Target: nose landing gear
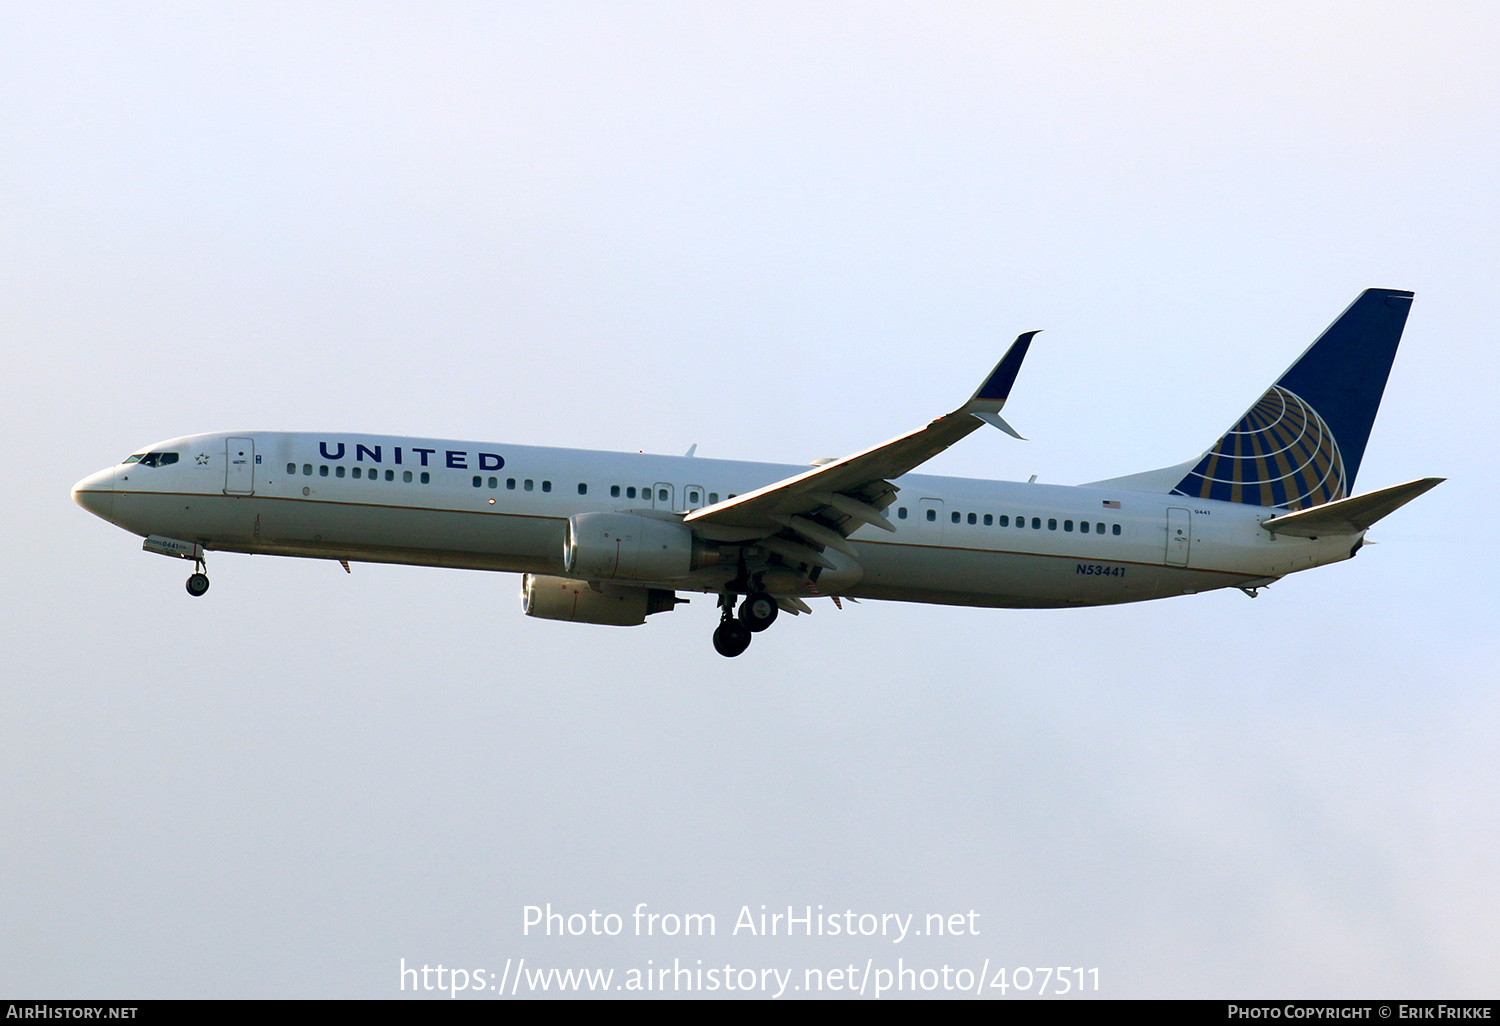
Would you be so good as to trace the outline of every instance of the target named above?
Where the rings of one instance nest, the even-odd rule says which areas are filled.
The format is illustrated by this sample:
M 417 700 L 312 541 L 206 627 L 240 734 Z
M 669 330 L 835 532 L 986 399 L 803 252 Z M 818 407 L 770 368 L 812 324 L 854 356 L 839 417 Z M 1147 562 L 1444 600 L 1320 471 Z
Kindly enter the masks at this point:
M 186 589 L 189 595 L 195 597 L 201 597 L 209 590 L 210 582 L 206 574 L 206 563 L 200 555 L 195 561 L 196 571 L 186 580 Z

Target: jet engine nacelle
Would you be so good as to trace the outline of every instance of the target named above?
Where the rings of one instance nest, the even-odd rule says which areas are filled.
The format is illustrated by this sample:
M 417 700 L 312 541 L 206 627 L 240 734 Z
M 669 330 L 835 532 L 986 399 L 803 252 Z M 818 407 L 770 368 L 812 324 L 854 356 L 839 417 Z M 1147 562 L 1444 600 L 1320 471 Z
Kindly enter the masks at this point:
M 546 619 L 617 626 L 634 626 L 643 624 L 647 615 L 672 609 L 678 601 L 673 591 L 604 584 L 592 585 L 588 582 L 558 577 L 527 574 L 523 576 L 521 592 L 522 607 L 526 615 Z
M 563 560 L 568 575 L 587 580 L 626 580 L 667 581 L 685 577 L 692 571 L 718 562 L 718 547 L 695 538 L 691 530 L 678 522 L 625 513 L 585 513 L 570 517 L 565 538 Z

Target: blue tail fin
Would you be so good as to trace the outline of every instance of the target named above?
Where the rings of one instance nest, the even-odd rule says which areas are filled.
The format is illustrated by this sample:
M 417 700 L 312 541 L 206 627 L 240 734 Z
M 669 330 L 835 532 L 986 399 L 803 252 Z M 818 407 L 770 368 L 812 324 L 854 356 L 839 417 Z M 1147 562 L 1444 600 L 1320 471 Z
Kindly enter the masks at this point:
M 1172 491 L 1185 496 L 1300 510 L 1347 496 L 1352 488 L 1406 321 L 1413 292 L 1371 288 L 1360 295 L 1256 403 L 1201 459 Z

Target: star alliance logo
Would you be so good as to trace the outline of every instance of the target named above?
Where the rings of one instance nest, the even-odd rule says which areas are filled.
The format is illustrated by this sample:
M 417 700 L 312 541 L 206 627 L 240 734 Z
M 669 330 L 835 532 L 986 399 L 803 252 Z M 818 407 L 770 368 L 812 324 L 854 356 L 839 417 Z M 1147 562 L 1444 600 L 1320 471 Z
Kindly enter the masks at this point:
M 209 456 L 205 453 L 199 453 L 196 458 L 197 465 L 206 465 L 209 461 Z

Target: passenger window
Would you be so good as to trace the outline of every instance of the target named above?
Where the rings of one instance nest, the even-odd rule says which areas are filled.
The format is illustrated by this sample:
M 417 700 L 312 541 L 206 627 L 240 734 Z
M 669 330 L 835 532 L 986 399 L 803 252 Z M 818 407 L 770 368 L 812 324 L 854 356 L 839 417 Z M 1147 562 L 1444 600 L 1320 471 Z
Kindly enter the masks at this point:
M 508 478 L 506 484 L 507 490 L 514 490 L 516 486 L 516 479 L 512 478 Z
M 1101 535 L 1105 533 L 1105 524 L 1101 523 L 1096 523 L 1096 533 L 1101 534 Z
M 482 487 L 482 477 L 478 475 L 472 476 L 472 487 L 477 488 L 475 489 Z
M 935 509 L 929 508 L 927 511 L 927 520 L 930 522 L 936 522 L 936 513 Z
M 393 470 L 387 469 L 384 474 L 384 479 L 388 482 L 394 481 L 395 475 Z
M 311 476 L 313 469 L 311 464 L 304 464 L 302 472 L 304 476 Z
M 534 490 L 534 483 L 533 479 L 525 479 L 523 483 L 523 489 L 529 492 Z
M 296 474 L 296 466 L 294 462 L 287 464 L 286 472 L 289 474 Z M 139 460 L 139 457 L 132 457 L 131 459 L 126 461 L 127 463 Z
M 1055 531 L 1057 528 L 1057 520 L 1054 518 L 1049 518 L 1048 522 L 1048 530 Z
M 587 483 L 578 483 L 577 490 L 579 495 L 583 495 L 587 494 Z
M 689 492 L 689 503 L 699 503 L 699 493 L 696 489 Z
M 637 489 L 633 486 L 626 487 L 626 498 L 636 498 L 637 494 Z
M 1086 521 L 1081 521 L 1079 527 L 1080 531 L 1083 533 L 1090 533 L 1090 523 Z
M 498 478 L 492 476 L 487 479 L 487 487 L 492 490 L 498 488 Z
M 993 526 L 993 516 L 990 514 L 985 514 L 983 520 L 985 526 Z
M 1004 527 L 1009 527 L 1009 515 L 1001 515 L 999 518 L 999 526 Z
M 362 468 L 357 466 L 352 469 L 352 477 L 355 479 L 361 479 L 362 475 Z
M 898 507 L 898 519 L 907 519 L 908 515 L 908 511 L 906 507 Z
M 1041 529 L 1041 519 L 1037 517 L 1033 517 L 1031 521 L 1032 529 L 1037 530 Z
M 329 467 L 326 465 L 320 465 L 319 470 L 319 477 L 325 477 L 329 476 Z
M 403 483 L 411 483 L 413 480 L 413 472 L 408 470 L 403 472 Z
M 1115 536 L 1119 536 L 1121 533 L 1121 525 L 1115 523 L 1112 527 L 1112 534 Z
M 718 493 L 710 492 L 709 495 L 709 504 L 716 504 L 719 500 Z
M 960 512 L 954 511 L 951 515 L 951 521 L 956 524 L 960 522 L 961 516 Z
M 977 522 L 977 518 L 976 514 L 972 512 L 967 515 L 967 521 L 969 525 L 975 525 Z
M 420 475 L 420 482 L 424 484 L 430 483 L 430 473 L 426 471 L 422 471 Z
M 663 502 L 668 501 L 669 493 L 667 489 L 660 489 L 658 492 L 657 500 Z
M 621 493 L 621 488 L 617 485 L 611 485 L 610 492 L 611 497 L 620 497 Z
M 552 487 L 552 483 L 548 480 L 544 480 L 542 483 L 542 491 L 545 492 L 550 493 Z
M 335 468 L 335 476 L 338 478 L 344 478 L 346 475 L 346 468 L 341 465 Z
M 1070 520 L 1066 520 L 1064 523 L 1064 528 L 1065 532 L 1072 532 L 1074 528 L 1074 522 Z

